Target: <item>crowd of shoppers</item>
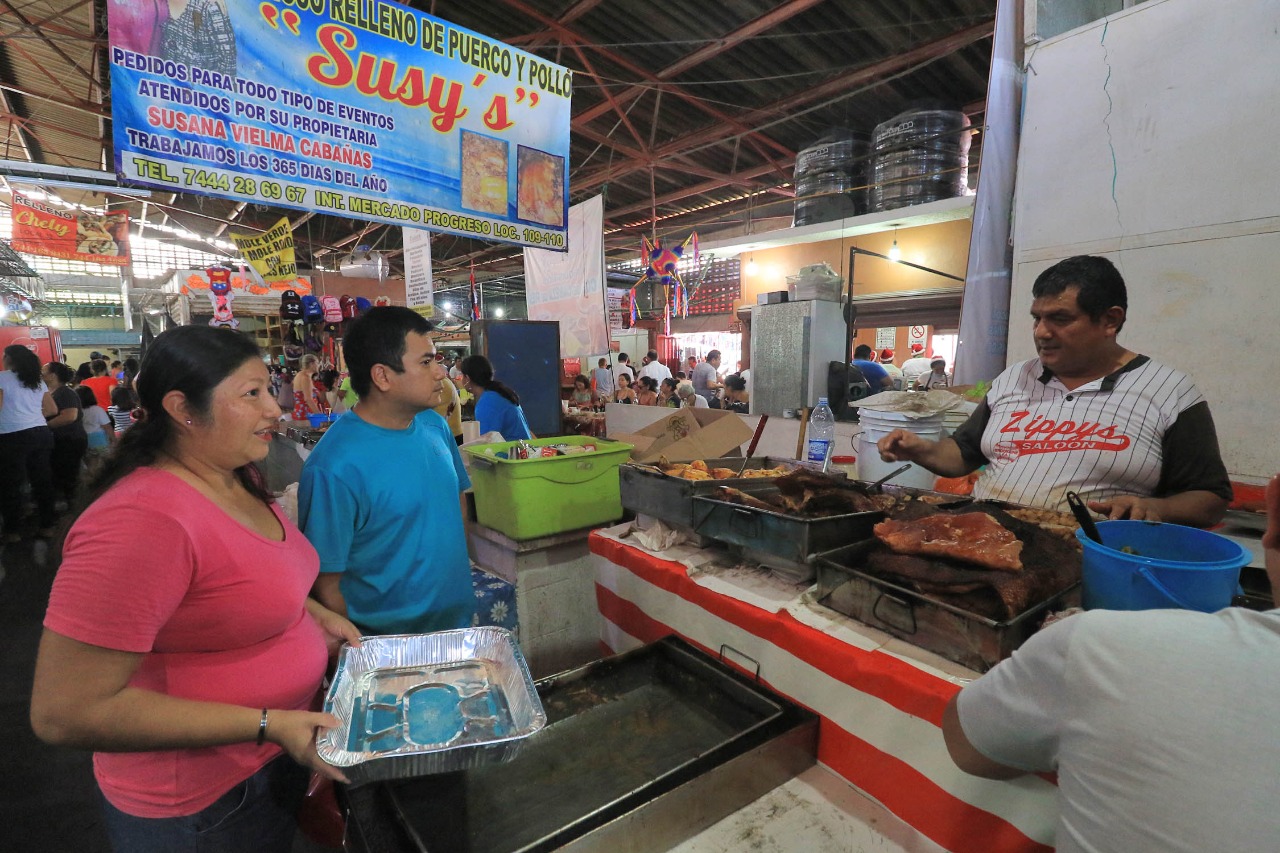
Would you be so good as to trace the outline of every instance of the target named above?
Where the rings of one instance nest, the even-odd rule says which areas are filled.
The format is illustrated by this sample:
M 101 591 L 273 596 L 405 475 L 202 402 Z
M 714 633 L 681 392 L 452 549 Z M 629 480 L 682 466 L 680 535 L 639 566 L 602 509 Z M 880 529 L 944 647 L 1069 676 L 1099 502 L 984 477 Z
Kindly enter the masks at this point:
M 109 363 L 97 353 L 74 370 L 60 360 L 41 365 L 38 356 L 24 346 L 14 345 L 5 348 L 0 376 L 0 521 L 0 542 L 12 545 L 28 535 L 47 539 L 53 535 L 58 512 L 69 508 L 75 501 L 86 464 L 93 464 L 106 447 L 130 426 L 136 405 L 133 388 L 140 367 L 136 358 Z M 35 513 L 27 513 L 27 496 Z

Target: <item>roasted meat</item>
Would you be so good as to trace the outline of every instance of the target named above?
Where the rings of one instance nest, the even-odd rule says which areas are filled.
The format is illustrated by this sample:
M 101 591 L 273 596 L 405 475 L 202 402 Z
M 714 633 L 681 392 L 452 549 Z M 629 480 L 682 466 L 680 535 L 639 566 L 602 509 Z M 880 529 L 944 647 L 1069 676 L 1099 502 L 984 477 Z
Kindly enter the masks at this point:
M 1020 555 L 1023 546 L 1015 534 L 986 513 L 947 514 L 939 513 L 908 521 L 890 519 L 875 525 L 874 534 L 897 554 L 948 557 L 995 570 L 1018 571 L 1023 568 Z
M 938 598 L 964 610 L 998 621 L 1010 619 L 1080 581 L 1081 555 L 1077 544 L 1065 541 L 1043 527 L 1016 519 L 994 504 L 978 502 L 953 510 L 940 510 L 919 501 L 911 501 L 890 514 L 895 521 L 919 519 L 937 514 L 959 517 L 969 514 L 987 515 L 1017 536 L 1023 546 L 1019 557 L 1024 566 L 1021 571 L 995 570 L 964 561 L 961 555 L 935 556 L 897 554 L 877 538 L 870 541 L 854 564 L 871 574 L 914 589 L 923 594 Z
M 778 507 L 757 498 L 740 490 L 729 487 L 718 487 L 712 495 L 721 500 L 754 508 L 772 512 L 778 511 Z

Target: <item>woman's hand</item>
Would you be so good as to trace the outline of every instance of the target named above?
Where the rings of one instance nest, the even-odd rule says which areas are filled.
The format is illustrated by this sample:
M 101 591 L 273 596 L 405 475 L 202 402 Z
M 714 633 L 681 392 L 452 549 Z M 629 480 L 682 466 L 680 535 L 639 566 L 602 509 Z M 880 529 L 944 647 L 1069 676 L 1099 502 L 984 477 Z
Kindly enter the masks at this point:
M 348 779 L 339 769 L 328 764 L 321 759 L 316 748 L 317 729 L 322 728 L 337 728 L 340 724 L 338 718 L 329 713 L 303 711 L 270 710 L 268 717 L 266 739 L 280 746 L 297 763 L 333 780 L 346 783 Z
M 360 647 L 361 632 L 349 619 L 329 609 L 314 598 L 308 598 L 306 606 L 308 611 L 316 622 L 324 635 L 331 657 L 335 655 L 344 642 L 354 647 Z

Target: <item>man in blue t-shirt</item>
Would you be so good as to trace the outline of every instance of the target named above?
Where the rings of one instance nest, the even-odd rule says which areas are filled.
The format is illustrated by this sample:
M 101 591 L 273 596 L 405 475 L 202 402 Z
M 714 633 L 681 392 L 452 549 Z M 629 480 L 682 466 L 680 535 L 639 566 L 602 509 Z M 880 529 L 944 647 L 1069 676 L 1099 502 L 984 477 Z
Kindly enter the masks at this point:
M 423 633 L 470 626 L 475 606 L 459 495 L 471 485 L 448 423 L 432 409 L 441 402 L 448 378 L 429 335 L 432 325 L 415 312 L 403 307 L 377 307 L 352 322 L 344 337 L 344 353 L 358 402 L 352 410 L 332 424 L 303 467 L 299 492 L 299 525 L 320 556 L 320 574 L 312 591 L 326 607 L 346 615 L 367 634 Z
M 893 386 L 893 380 L 885 368 L 874 360 L 872 348 L 868 345 L 862 344 L 855 348 L 852 364 L 861 370 L 870 387 L 869 396 L 884 390 L 891 390 Z

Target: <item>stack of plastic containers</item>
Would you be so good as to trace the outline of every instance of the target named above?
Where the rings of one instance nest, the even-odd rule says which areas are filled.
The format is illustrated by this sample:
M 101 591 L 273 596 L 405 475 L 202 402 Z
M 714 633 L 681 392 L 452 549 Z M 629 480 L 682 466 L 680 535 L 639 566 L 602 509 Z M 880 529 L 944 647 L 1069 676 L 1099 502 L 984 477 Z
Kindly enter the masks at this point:
M 870 143 L 865 137 L 840 129 L 830 133 L 797 154 L 795 166 L 796 194 L 794 210 L 794 225 L 799 226 L 851 217 L 867 212 L 866 187 L 868 183 L 868 170 Z
M 959 196 L 967 192 L 968 158 L 971 136 L 968 117 L 958 110 L 918 109 L 902 113 L 876 127 L 873 134 L 874 159 L 871 172 L 870 211 L 877 212 Z

